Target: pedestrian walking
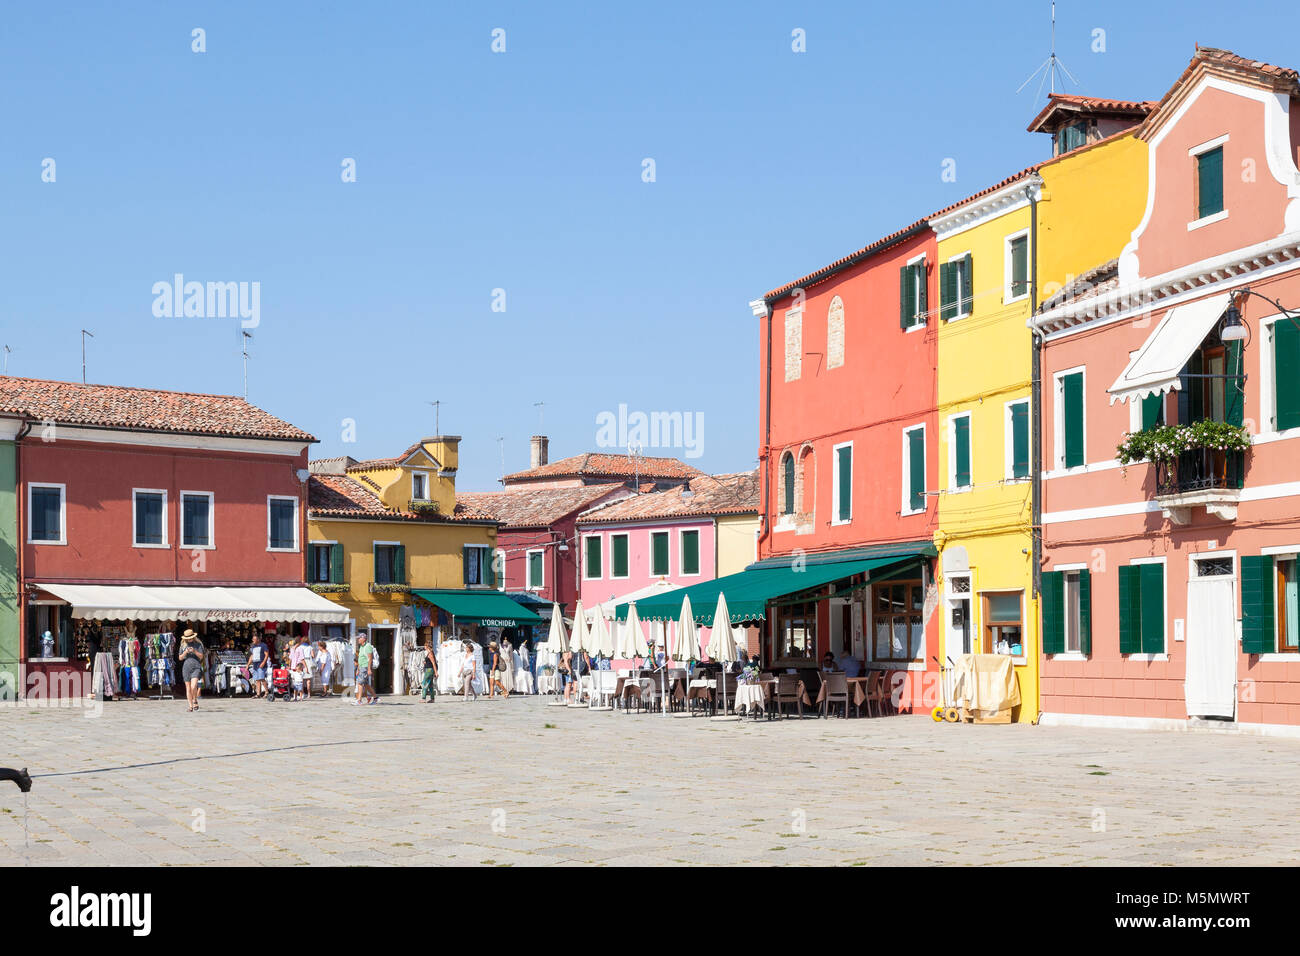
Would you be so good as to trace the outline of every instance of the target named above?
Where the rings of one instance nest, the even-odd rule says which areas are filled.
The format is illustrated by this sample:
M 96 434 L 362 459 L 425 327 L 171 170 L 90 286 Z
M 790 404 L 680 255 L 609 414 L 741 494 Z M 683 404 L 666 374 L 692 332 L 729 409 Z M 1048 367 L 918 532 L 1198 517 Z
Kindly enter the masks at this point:
M 255 635 L 249 650 L 247 664 L 255 698 L 265 697 L 267 693 L 267 682 L 269 658 L 269 652 L 262 635 L 259 630 Z
M 490 656 L 488 677 L 489 683 L 489 698 L 495 698 L 497 687 L 501 690 L 503 698 L 508 698 L 509 692 L 503 684 L 503 671 L 506 666 L 505 659 L 497 643 L 493 641 L 489 643 Z
M 331 688 L 332 684 L 332 678 L 333 660 L 325 641 L 318 641 L 315 654 L 315 662 L 320 675 L 320 680 L 323 696 L 328 697 L 333 696 Z
M 424 649 L 422 689 L 421 699 L 430 702 L 434 702 L 437 692 L 437 663 L 432 640 L 430 639 Z
M 186 629 L 182 635 L 178 657 L 182 668 L 182 679 L 185 685 L 189 712 L 197 711 L 201 692 L 199 684 L 203 672 L 206 655 L 206 649 L 193 629 Z
M 477 675 L 478 667 L 478 646 L 466 639 L 462 644 L 464 656 L 459 675 L 462 687 L 463 700 L 478 699 L 474 687 L 474 681 Z
M 369 642 L 366 631 L 359 631 L 356 637 L 356 663 L 355 670 L 356 694 L 353 704 L 371 703 L 374 699 L 372 694 L 371 683 L 373 679 L 372 675 L 373 647 Z

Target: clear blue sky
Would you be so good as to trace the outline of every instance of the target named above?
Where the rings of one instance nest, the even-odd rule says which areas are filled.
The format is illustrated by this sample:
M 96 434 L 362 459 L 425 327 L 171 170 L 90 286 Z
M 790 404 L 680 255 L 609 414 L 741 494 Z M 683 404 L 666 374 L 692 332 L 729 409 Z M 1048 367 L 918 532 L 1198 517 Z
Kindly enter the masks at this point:
M 227 393 L 242 390 L 237 320 L 154 317 L 152 285 L 182 272 L 188 280 L 260 282 L 261 310 L 250 371 L 250 400 L 322 438 L 313 455 L 390 456 L 433 429 L 432 399 L 442 400 L 442 431 L 463 435 L 460 488 L 490 489 L 502 471 L 497 436 L 505 436 L 505 470 L 524 468 L 541 401 L 553 458 L 595 448 L 597 414 L 618 408 L 703 414 L 705 454 L 694 463 L 712 472 L 752 468 L 757 450 L 758 328 L 747 301 L 1046 155 L 1047 139 L 1023 131 L 1041 102 L 1015 89 L 1048 53 L 1048 2 L 924 4 L 805 3 L 503 4 L 222 2 L 9 4 L 0 33 L 3 112 L 0 328 L 14 374 L 80 380 L 80 328 L 90 328 L 89 381 Z M 1295 67 L 1300 11 L 1273 3 L 1064 2 L 1058 7 L 1058 52 L 1087 94 L 1157 99 L 1185 67 L 1196 42 Z M 491 30 L 506 29 L 506 53 L 491 53 Z M 944 158 L 957 160 L 958 182 L 940 181 Z M 341 162 L 356 159 L 357 183 L 341 183 Z M 206 54 L 191 52 L 193 27 L 206 30 Z M 793 29 L 806 30 L 807 53 L 791 52 Z M 40 181 L 44 158 L 56 160 L 56 183 Z M 655 159 L 657 182 L 642 182 L 643 158 Z M 493 289 L 506 290 L 506 312 L 491 311 Z M 1093 29 L 1105 29 L 1106 53 L 1092 52 Z M 356 419 L 356 443 L 341 440 L 346 418 Z

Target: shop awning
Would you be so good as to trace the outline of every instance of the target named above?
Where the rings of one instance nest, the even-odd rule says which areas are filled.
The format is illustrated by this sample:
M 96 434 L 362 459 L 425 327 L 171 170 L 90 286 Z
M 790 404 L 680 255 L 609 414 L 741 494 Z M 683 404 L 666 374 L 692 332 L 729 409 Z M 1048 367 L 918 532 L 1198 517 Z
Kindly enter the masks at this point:
M 500 592 L 451 589 L 420 589 L 411 591 L 413 595 L 439 608 L 460 621 L 477 623 L 486 626 L 510 626 L 541 623 L 542 619 L 536 612 L 527 608 Z
M 680 615 L 684 597 L 689 595 L 694 619 L 700 625 L 711 626 L 720 593 L 725 593 L 730 620 L 734 623 L 765 618 L 767 604 L 772 600 L 862 573 L 868 573 L 894 565 L 913 563 L 921 557 L 921 552 L 909 555 L 894 555 L 817 563 L 787 562 L 766 566 L 752 566 L 741 572 L 638 600 L 636 606 L 640 620 L 676 621 Z M 621 603 L 616 609 L 617 619 L 626 620 L 629 604 Z
M 106 620 L 173 621 L 278 621 L 326 624 L 346 624 L 351 616 L 349 610 L 303 587 L 208 587 L 39 584 L 40 588 L 71 604 L 75 618 Z
M 1168 311 L 1130 361 L 1124 371 L 1108 390 L 1111 403 L 1141 399 L 1151 395 L 1165 394 L 1180 387 L 1179 374 L 1228 307 L 1231 297 L 1228 292 L 1182 305 Z

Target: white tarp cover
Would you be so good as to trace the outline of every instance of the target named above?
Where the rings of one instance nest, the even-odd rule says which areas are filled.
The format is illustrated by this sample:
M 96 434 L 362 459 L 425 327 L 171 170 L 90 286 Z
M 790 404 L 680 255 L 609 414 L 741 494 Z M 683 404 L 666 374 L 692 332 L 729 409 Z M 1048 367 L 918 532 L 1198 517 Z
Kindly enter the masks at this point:
M 1111 402 L 1137 400 L 1156 394 L 1164 394 L 1180 388 L 1179 375 L 1194 351 L 1198 348 L 1226 310 L 1231 298 L 1230 293 L 1223 293 L 1179 306 L 1166 313 L 1155 329 L 1133 356 L 1125 370 L 1108 390 Z
M 157 621 L 204 621 L 208 620 L 305 622 L 317 624 L 347 624 L 350 611 L 304 587 L 204 587 L 41 584 L 37 586 L 73 605 L 73 617 L 87 619 Z

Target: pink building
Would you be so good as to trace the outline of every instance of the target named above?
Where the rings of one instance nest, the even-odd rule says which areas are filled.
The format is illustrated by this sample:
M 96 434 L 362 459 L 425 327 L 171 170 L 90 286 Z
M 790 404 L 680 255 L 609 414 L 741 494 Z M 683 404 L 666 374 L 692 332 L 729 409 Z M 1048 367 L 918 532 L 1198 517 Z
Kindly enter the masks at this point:
M 1296 71 L 1255 63 L 1220 50 L 1202 49 L 1137 132 L 1150 151 L 1147 211 L 1121 256 L 1045 303 L 1032 322 L 1043 335 L 1043 623 L 1042 708 L 1045 722 L 1177 726 L 1191 718 L 1266 725 L 1273 731 L 1300 733 L 1300 613 L 1296 604 L 1300 540 L 1300 323 L 1287 316 L 1300 308 L 1300 85 Z M 1231 447 L 1233 427 L 1241 425 L 1245 448 Z M 1166 451 L 1140 448 L 1150 438 L 1160 439 Z M 1122 441 L 1139 454 L 1125 467 Z

